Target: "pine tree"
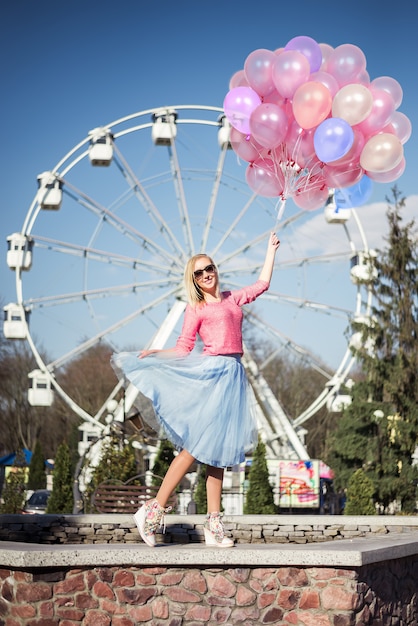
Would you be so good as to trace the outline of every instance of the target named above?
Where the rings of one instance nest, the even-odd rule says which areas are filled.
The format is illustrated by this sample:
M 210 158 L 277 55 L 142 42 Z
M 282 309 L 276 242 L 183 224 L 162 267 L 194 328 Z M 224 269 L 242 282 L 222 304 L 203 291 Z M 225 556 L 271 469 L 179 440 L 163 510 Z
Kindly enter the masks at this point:
M 376 510 L 373 501 L 374 488 L 373 483 L 366 475 L 362 469 L 357 469 L 352 476 L 348 484 L 346 506 L 345 504 L 344 515 L 376 515 Z
M 40 442 L 38 440 L 35 445 L 35 447 L 31 459 L 29 467 L 29 475 L 27 487 L 30 490 L 46 489 L 46 482 L 45 461 L 44 456 Z
M 413 455 L 418 444 L 418 352 L 417 348 L 418 328 L 418 249 L 414 221 L 403 226 L 401 212 L 405 203 L 395 186 L 393 190 L 394 205 L 389 205 L 387 215 L 389 226 L 388 247 L 379 254 L 374 262 L 377 275 L 372 284 L 373 300 L 370 323 L 359 326 L 353 321 L 353 330 L 362 332 L 362 346 L 354 352 L 363 372 L 363 379 L 354 386 L 352 404 L 345 410 L 331 441 L 332 454 L 329 462 L 337 474 L 337 483 L 345 488 L 347 478 L 355 469 L 363 468 L 374 484 L 375 500 L 385 513 L 395 501 L 399 502 L 404 513 L 413 512 L 416 508 L 418 467 L 412 465 Z
M 117 435 L 110 435 L 103 443 L 103 445 L 98 465 L 93 470 L 91 479 L 85 491 L 84 495 L 86 512 L 91 512 L 91 508 L 90 501 L 98 485 L 103 482 L 110 480 L 125 482 L 137 475 L 137 465 L 134 450 L 131 445 L 125 445 L 124 441 Z
M 246 495 L 246 499 L 244 509 L 244 514 L 273 514 L 277 512 L 274 502 L 274 498 L 273 489 L 269 481 L 269 476 L 266 458 L 266 446 L 260 439 L 253 455 L 251 468 L 249 474 L 249 487 Z
M 71 514 L 73 510 L 73 476 L 71 464 L 70 450 L 66 442 L 62 442 L 57 449 L 53 473 L 53 485 L 52 492 L 48 500 L 46 512 L 56 514 Z
M 174 453 L 175 449 L 172 443 L 166 439 L 162 439 L 160 442 L 159 447 L 152 470 L 152 472 L 154 475 L 152 479 L 152 484 L 158 486 L 161 484 L 161 478 L 164 478 L 165 475 L 174 458 Z
M 21 513 L 25 503 L 26 471 L 26 460 L 22 449 L 17 451 L 13 464 L 6 481 L 2 494 L 3 503 L 0 506 L 1 513 L 16 514 Z

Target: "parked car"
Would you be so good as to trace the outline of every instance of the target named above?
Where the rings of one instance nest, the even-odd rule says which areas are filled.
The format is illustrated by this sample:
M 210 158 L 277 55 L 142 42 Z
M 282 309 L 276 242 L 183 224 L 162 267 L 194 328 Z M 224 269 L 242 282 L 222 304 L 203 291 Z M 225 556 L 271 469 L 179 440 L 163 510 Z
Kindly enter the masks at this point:
M 44 489 L 39 490 L 35 490 L 29 498 L 24 507 L 23 513 L 27 514 L 44 514 L 46 509 L 48 500 L 51 494 L 51 491 Z

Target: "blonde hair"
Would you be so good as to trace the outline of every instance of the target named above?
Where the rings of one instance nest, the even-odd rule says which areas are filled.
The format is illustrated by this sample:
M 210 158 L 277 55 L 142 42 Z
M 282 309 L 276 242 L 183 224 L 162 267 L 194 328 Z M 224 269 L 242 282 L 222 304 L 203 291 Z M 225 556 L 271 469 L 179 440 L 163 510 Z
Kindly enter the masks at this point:
M 188 261 L 185 267 L 184 274 L 184 281 L 186 294 L 188 302 L 191 306 L 197 306 L 205 302 L 205 293 L 201 290 L 194 277 L 195 262 L 201 258 L 207 258 L 210 264 L 213 264 L 216 270 L 216 273 L 218 273 L 216 265 L 210 256 L 202 253 L 193 256 Z

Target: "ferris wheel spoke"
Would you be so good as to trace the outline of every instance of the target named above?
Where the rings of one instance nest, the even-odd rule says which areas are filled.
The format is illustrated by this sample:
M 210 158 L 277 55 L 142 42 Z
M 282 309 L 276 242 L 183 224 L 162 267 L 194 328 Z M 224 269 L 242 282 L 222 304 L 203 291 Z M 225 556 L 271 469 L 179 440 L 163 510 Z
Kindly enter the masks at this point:
M 213 256 L 217 255 L 228 238 L 246 214 L 254 202 L 257 196 L 255 193 L 249 199 L 240 212 L 235 218 L 232 222 L 228 229 L 224 232 L 218 243 L 212 251 Z M 231 258 L 240 252 L 239 251 L 231 255 L 224 257 L 220 262 L 224 263 L 230 258 Z M 243 249 L 246 247 L 244 245 Z
M 225 145 L 220 151 L 213 184 L 207 212 L 207 216 L 203 232 L 200 249 L 202 251 L 206 249 L 210 231 L 212 226 L 217 199 L 224 169 L 227 150 L 227 145 Z
M 23 306 L 31 309 L 31 310 L 44 307 L 60 306 L 66 304 L 102 298 L 111 298 L 117 296 L 148 291 L 150 289 L 154 290 L 167 287 L 173 284 L 173 280 L 163 280 L 159 279 L 151 281 L 144 281 L 123 285 L 118 285 L 108 286 L 97 289 L 87 289 L 77 292 L 61 294 L 57 294 L 35 298 L 30 298 L 23 301 Z
M 165 258 L 169 261 L 176 263 L 178 259 L 175 255 L 169 254 L 167 250 L 157 244 L 150 238 L 133 227 L 127 222 L 123 220 L 113 212 L 97 203 L 92 199 L 66 180 L 64 188 L 64 192 L 70 196 L 74 200 L 83 206 L 101 219 L 114 228 L 119 232 L 128 237 L 143 248 L 153 250 Z M 73 190 L 71 194 L 69 190 Z
M 265 231 L 260 234 L 245 243 L 222 257 L 219 262 L 219 265 L 223 265 L 227 263 L 233 259 L 240 258 L 244 254 L 252 250 L 259 244 L 266 241 L 266 238 L 271 231 Z M 249 268 L 246 266 L 247 271 L 255 272 L 257 268 L 261 267 L 262 263 L 257 263 Z M 226 272 L 229 273 L 232 271 L 229 267 Z
M 330 263 L 334 261 L 349 260 L 351 255 L 350 251 L 344 251 L 340 252 L 332 252 L 332 253 L 316 255 L 300 257 L 292 259 L 286 259 L 281 262 L 280 265 L 281 268 L 289 268 L 307 266 L 312 265 L 316 265 L 322 263 Z
M 134 257 L 127 257 L 123 255 L 109 252 L 109 251 L 90 248 L 80 245 L 57 240 L 39 235 L 34 235 L 34 239 L 35 247 L 43 248 L 52 251 L 97 261 L 109 264 L 109 263 L 134 269 L 142 269 L 146 271 L 152 271 L 159 272 L 165 276 L 175 276 L 177 277 L 182 275 L 182 269 L 176 263 L 171 266 L 157 264 L 156 262 L 147 261 Z
M 348 320 L 349 316 L 352 314 L 352 310 L 347 308 L 341 307 L 331 304 L 316 302 L 305 298 L 283 294 L 276 292 L 270 291 L 262 296 L 267 300 L 271 300 L 277 302 L 282 302 L 294 306 L 299 309 L 308 309 L 320 312 L 326 315 L 335 315 Z
M 151 302 L 137 309 L 114 324 L 113 324 L 82 343 L 72 350 L 54 361 L 48 364 L 48 369 L 51 371 L 63 365 L 76 356 L 80 355 L 101 341 L 107 336 L 127 325 L 139 316 L 155 307 L 159 304 L 175 294 L 178 290 L 177 287 L 162 294 L 157 298 Z
M 313 369 L 317 371 L 328 380 L 332 378 L 332 374 L 329 373 L 315 355 L 314 355 L 307 349 L 296 343 L 291 337 L 287 336 L 276 328 L 271 325 L 252 311 L 248 311 L 245 315 L 245 318 L 249 320 L 250 323 L 279 340 L 280 344 L 289 351 L 301 358 L 304 361 L 309 363 Z
M 168 146 L 170 166 L 171 168 L 176 195 L 181 224 L 183 230 L 185 247 L 188 258 L 190 257 L 195 253 L 195 249 L 188 208 L 180 167 L 175 141 L 172 138 L 169 146 Z
M 183 251 L 180 244 L 169 227 L 167 223 L 162 216 L 142 184 L 129 165 L 119 148 L 115 144 L 115 151 L 118 158 L 115 158 L 115 163 L 128 182 L 133 193 L 140 201 L 145 210 L 166 240 L 167 240 L 176 256 L 183 257 Z
M 303 309 L 316 311 L 326 315 L 331 315 L 342 318 L 347 319 L 352 315 L 352 310 L 344 307 L 341 307 L 331 304 L 316 302 L 303 297 L 293 296 L 269 290 L 270 291 L 264 293 L 261 297 L 262 300 L 271 300 L 277 304 L 282 303 L 292 306 L 298 309 Z M 229 281 L 229 286 L 239 289 L 243 285 Z

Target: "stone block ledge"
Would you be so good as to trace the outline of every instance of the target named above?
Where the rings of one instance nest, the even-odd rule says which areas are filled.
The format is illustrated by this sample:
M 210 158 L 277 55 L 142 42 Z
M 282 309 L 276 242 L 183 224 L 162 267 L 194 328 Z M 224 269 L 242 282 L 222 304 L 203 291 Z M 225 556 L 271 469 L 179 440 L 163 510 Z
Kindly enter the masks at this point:
M 154 549 L 142 544 L 46 545 L 33 543 L 7 542 L 0 542 L 0 568 L 52 568 L 94 566 L 126 566 L 148 567 L 163 566 L 178 567 L 187 566 L 268 567 L 289 566 L 354 567 L 418 555 L 418 534 L 392 533 L 383 537 L 357 538 L 329 543 L 301 545 L 287 544 L 278 546 L 265 544 L 238 544 L 230 549 L 223 549 L 207 547 L 203 544 L 158 544 Z
M 402 533 L 409 534 L 418 532 L 418 516 L 347 516 L 313 515 L 281 515 L 270 515 L 224 516 L 224 522 L 228 535 L 234 539 L 237 545 L 247 545 L 266 544 L 270 546 L 305 545 L 316 543 L 332 543 L 359 538 L 366 540 L 370 538 Z M 63 545 L 72 544 L 135 544 L 139 542 L 139 534 L 131 515 L 108 514 L 72 515 L 41 515 L 0 515 L 0 542 L 14 542 Z M 204 515 L 184 515 L 170 514 L 165 517 L 166 527 L 164 542 L 170 544 L 202 544 L 204 540 L 203 533 Z

